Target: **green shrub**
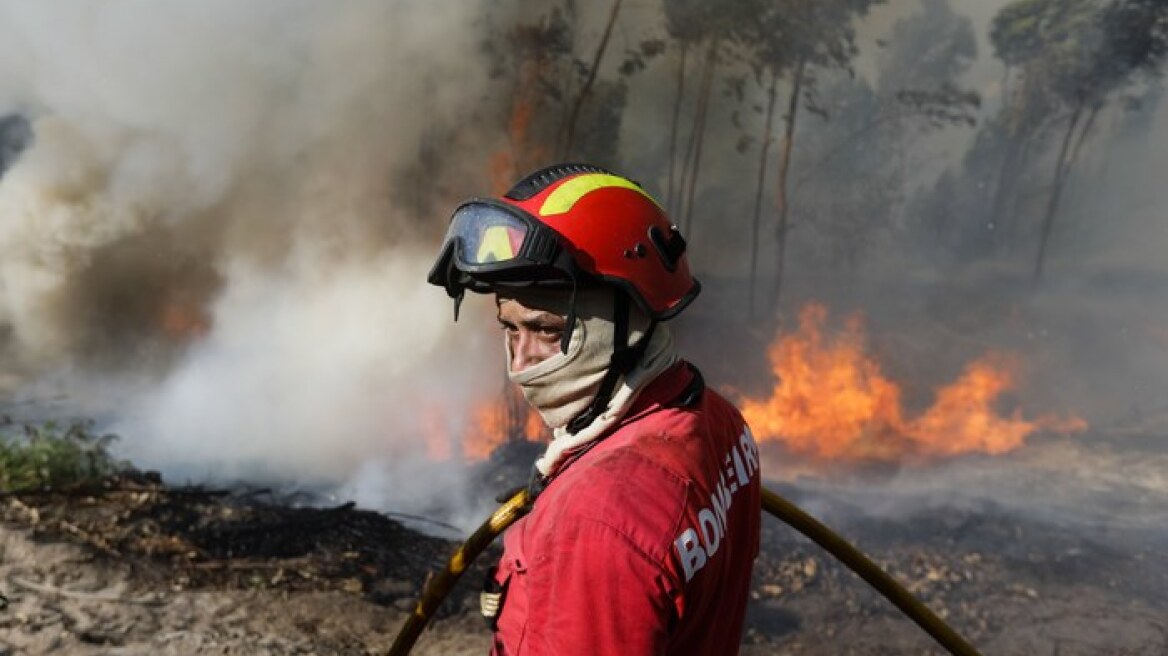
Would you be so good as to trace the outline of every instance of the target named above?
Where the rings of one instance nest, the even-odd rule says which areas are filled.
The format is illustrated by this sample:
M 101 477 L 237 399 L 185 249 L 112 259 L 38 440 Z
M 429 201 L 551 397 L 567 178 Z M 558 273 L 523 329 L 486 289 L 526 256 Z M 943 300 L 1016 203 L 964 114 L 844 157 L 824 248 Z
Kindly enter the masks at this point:
M 99 435 L 94 432 L 92 422 L 74 422 L 63 427 L 51 421 L 40 425 L 11 426 L 0 430 L 0 491 L 8 492 L 55 489 L 96 485 L 104 478 L 127 467 L 125 463 L 116 460 L 109 452 L 109 447 L 118 437 L 111 434 Z

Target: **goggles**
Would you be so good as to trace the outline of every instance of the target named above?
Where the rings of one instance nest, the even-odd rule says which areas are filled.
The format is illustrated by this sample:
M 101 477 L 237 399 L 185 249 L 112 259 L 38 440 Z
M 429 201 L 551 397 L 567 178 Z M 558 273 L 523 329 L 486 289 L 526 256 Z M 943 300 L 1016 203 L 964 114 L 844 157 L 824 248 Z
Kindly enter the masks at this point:
M 545 279 L 555 272 L 565 279 L 570 277 L 570 258 L 562 248 L 558 234 L 523 210 L 502 202 L 486 199 L 475 199 L 462 204 L 452 216 L 439 259 L 429 274 L 429 282 L 446 288 L 452 297 L 466 288 L 481 292 L 489 290 L 490 283 L 523 282 Z

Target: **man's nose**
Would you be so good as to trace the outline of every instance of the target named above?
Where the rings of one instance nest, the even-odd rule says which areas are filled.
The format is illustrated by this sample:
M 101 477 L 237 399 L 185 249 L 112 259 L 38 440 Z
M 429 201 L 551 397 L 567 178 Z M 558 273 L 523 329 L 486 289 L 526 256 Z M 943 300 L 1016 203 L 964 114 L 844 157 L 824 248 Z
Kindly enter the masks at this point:
M 533 336 L 526 331 L 520 330 L 512 342 L 512 351 L 511 372 L 517 373 L 540 362 L 541 358 L 537 348 L 537 343 Z

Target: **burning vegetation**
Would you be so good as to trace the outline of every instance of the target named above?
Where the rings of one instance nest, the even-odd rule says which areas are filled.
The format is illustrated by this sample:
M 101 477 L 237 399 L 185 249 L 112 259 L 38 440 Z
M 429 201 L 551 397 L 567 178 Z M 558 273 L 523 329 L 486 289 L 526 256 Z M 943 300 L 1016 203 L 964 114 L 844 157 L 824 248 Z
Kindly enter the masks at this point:
M 885 376 L 879 362 L 867 352 L 862 317 L 850 316 L 843 330 L 834 334 L 827 329 L 828 311 L 824 305 L 812 303 L 800 310 L 797 331 L 777 336 L 767 351 L 776 382 L 770 398 L 744 398 L 739 406 L 759 441 L 776 441 L 795 453 L 823 460 L 917 462 L 969 453 L 1003 454 L 1022 446 L 1026 438 L 1037 431 L 1076 432 L 1087 429 L 1083 419 L 1045 416 L 1032 419 L 1024 418 L 1019 408 L 1003 416 L 997 406 L 1002 394 L 1015 389 L 1018 365 L 1014 358 L 992 352 L 968 364 L 957 380 L 936 390 L 932 404 L 914 417 L 905 411 L 901 385 Z
M 436 406 L 431 409 L 423 426 L 426 442 L 427 457 L 437 460 L 450 460 L 457 457 L 469 462 L 485 460 L 503 446 L 516 441 L 525 441 L 535 443 L 546 442 L 549 438 L 549 431 L 538 413 L 525 402 L 515 386 L 507 385 L 503 391 L 501 400 L 480 401 L 474 404 L 461 427 L 449 421 L 451 414 L 448 409 Z
M 1077 416 L 1040 415 L 1028 419 L 1022 407 L 1005 408 L 1004 397 L 1019 391 L 1020 357 L 991 351 L 966 364 L 957 379 L 933 391 L 930 405 L 913 414 L 906 407 L 903 386 L 885 373 L 878 359 L 869 352 L 863 318 L 859 313 L 847 318 L 841 330 L 832 330 L 826 305 L 813 302 L 802 307 L 795 330 L 777 334 L 766 351 L 775 383 L 769 396 L 737 395 L 739 407 L 760 443 L 776 443 L 791 453 L 821 462 L 847 463 L 876 462 L 918 464 L 968 454 L 1003 455 L 1023 446 L 1028 437 L 1040 433 L 1069 435 L 1086 431 L 1088 422 Z M 455 426 L 440 405 L 430 408 L 424 428 L 428 457 L 444 461 L 456 456 L 470 462 L 484 460 L 510 441 L 546 442 L 549 434 L 538 413 L 527 406 L 512 386 L 506 386 L 502 400 L 476 402 L 464 424 Z

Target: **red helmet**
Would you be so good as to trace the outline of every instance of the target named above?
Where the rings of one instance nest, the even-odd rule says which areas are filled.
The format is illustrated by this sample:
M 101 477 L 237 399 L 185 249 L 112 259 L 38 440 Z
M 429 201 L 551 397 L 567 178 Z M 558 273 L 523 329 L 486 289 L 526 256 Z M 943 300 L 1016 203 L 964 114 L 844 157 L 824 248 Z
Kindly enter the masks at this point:
M 622 289 L 656 322 L 674 317 L 698 295 L 701 285 L 691 276 L 685 255 L 686 242 L 658 204 L 637 183 L 597 167 L 578 164 L 561 164 L 537 171 L 518 183 L 500 199 L 471 199 L 455 210 L 440 257 L 427 278 L 430 283 L 445 287 L 452 298 L 460 299 L 465 289 L 486 293 L 499 285 L 603 283 Z

